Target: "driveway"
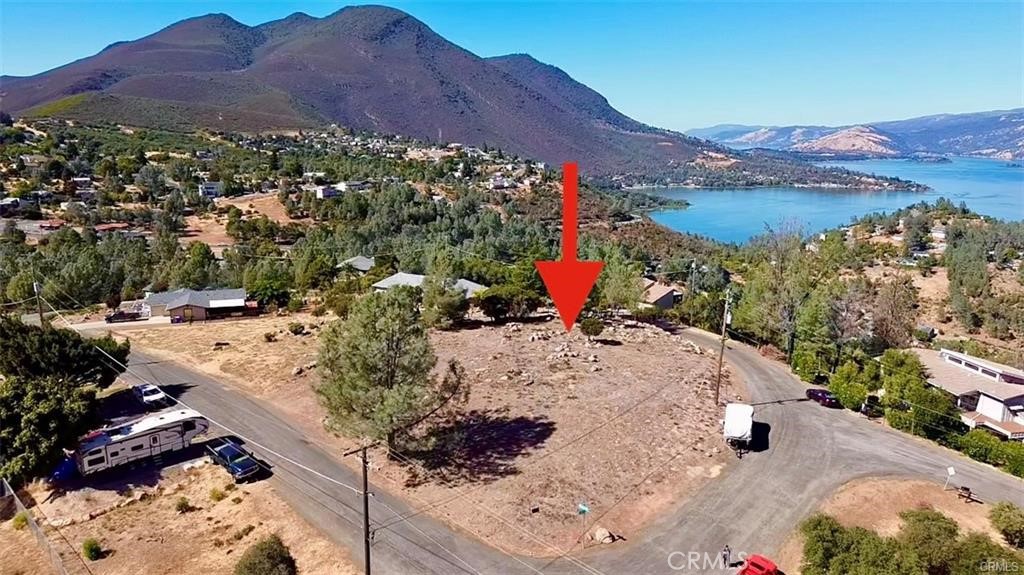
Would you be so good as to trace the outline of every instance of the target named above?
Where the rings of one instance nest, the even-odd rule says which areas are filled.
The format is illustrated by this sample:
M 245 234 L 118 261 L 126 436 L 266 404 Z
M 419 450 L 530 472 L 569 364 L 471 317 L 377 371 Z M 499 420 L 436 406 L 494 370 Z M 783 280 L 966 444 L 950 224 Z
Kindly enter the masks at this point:
M 376 573 L 500 574 L 561 573 L 650 574 L 731 572 L 687 564 L 688 553 L 716 555 L 728 543 L 737 556 L 738 552 L 775 554 L 796 525 L 843 483 L 864 476 L 896 476 L 944 482 L 948 466 L 956 467 L 956 484 L 969 486 L 983 501 L 1007 499 L 1024 506 L 1024 482 L 926 441 L 897 432 L 846 411 L 826 409 L 802 399 L 805 386 L 790 374 L 786 367 L 766 359 L 749 347 L 731 341 L 725 357 L 746 383 L 755 405 L 755 421 L 768 425 L 768 449 L 749 454 L 728 467 L 721 476 L 683 503 L 665 511 L 662 517 L 639 534 L 627 534 L 628 540 L 554 561 L 510 556 L 422 514 L 375 534 L 372 565 Z M 274 466 L 273 481 L 282 497 L 309 521 L 338 543 L 347 546 L 357 564 L 362 556 L 361 499 L 357 491 L 326 480 L 325 476 L 355 487 L 360 478 L 333 455 L 316 446 L 272 409 L 209 377 L 170 362 L 153 359 L 133 351 L 130 368 L 139 376 L 167 388 L 170 393 L 240 436 L 251 439 L 250 449 Z M 371 520 L 376 526 L 413 511 L 412 507 L 371 484 Z M 718 346 L 714 335 L 689 329 L 683 334 L 704 347 Z M 136 376 L 125 374 L 131 384 Z

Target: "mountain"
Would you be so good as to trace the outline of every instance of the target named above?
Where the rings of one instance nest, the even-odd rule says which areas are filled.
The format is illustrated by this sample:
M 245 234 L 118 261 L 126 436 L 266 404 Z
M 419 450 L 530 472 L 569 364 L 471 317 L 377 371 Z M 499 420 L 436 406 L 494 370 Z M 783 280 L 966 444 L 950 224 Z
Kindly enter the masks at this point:
M 816 138 L 803 140 L 790 146 L 790 150 L 815 154 L 861 154 L 874 157 L 896 157 L 902 155 L 906 147 L 893 135 L 884 133 L 873 126 L 856 126 L 836 131 Z
M 896 121 L 876 122 L 862 125 L 834 127 L 818 126 L 754 126 L 730 124 L 687 131 L 689 135 L 705 138 L 735 148 L 751 148 L 755 147 L 818 154 L 835 154 L 866 157 L 903 157 L 918 154 L 968 155 L 1009 159 L 1024 159 L 1024 108 L 1011 110 L 960 114 L 942 114 Z
M 347 7 L 321 19 L 300 13 L 256 26 L 248 26 L 220 13 L 183 20 L 142 39 L 112 44 L 97 54 L 30 77 L 0 76 L 0 108 L 22 118 L 49 117 L 179 130 L 207 129 L 243 132 L 306 129 L 338 124 L 351 129 L 410 136 L 421 140 L 486 145 L 553 164 L 577 160 L 586 175 L 613 185 L 666 184 L 741 186 L 798 184 L 852 187 L 913 187 L 909 182 L 821 168 L 791 159 L 739 152 L 706 140 L 643 124 L 615 110 L 604 97 L 557 68 L 520 53 L 484 59 L 444 39 L 420 21 L 399 10 L 378 6 Z
M 139 40 L 113 44 L 95 55 L 31 77 L 0 77 L 0 107 L 19 116 L 50 116 L 179 129 L 198 127 L 237 131 L 307 128 L 335 123 L 358 130 L 403 134 L 426 140 L 438 139 L 497 147 L 553 163 L 576 160 L 591 173 L 613 173 L 659 169 L 688 162 L 707 151 L 724 152 L 720 146 L 634 121 L 611 107 L 605 98 L 560 70 L 522 54 L 483 59 L 441 37 L 420 21 L 391 7 L 347 7 L 321 19 L 300 13 L 251 28 L 221 13 L 184 20 Z

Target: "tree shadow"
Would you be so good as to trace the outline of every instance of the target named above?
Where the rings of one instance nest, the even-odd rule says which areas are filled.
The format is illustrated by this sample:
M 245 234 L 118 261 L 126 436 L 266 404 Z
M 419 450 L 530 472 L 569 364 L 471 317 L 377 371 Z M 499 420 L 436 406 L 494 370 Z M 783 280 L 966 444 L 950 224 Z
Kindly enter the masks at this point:
M 100 403 L 99 414 L 103 420 L 113 423 L 136 418 L 177 405 L 173 401 L 168 401 L 161 405 L 151 406 L 143 405 L 134 395 L 130 388 L 119 390 L 103 398 Z M 173 398 L 177 398 L 194 385 L 183 383 L 181 384 L 167 384 L 158 386 L 164 393 Z
M 454 422 L 437 427 L 420 440 L 421 444 L 429 447 L 402 452 L 404 456 L 420 464 L 427 472 L 418 472 L 415 467 L 409 466 L 414 473 L 407 482 L 409 486 L 421 485 L 435 478 L 451 483 L 487 482 L 519 473 L 514 461 L 543 445 L 554 432 L 556 425 L 542 416 L 533 417 L 519 416 L 511 417 L 505 414 L 474 410 Z
M 598 344 L 603 345 L 611 346 L 615 347 L 623 345 L 622 341 L 617 340 L 601 338 L 595 338 L 593 341 Z

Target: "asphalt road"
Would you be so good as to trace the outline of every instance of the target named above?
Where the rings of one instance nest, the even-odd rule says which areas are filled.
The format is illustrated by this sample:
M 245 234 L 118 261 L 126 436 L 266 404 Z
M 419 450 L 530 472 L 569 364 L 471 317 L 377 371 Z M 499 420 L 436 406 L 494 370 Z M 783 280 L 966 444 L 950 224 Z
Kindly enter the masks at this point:
M 781 365 L 766 359 L 750 347 L 732 342 L 725 357 L 747 384 L 755 407 L 755 421 L 770 426 L 767 448 L 738 460 L 686 502 L 671 509 L 641 533 L 626 534 L 627 540 L 553 561 L 511 556 L 478 541 L 472 534 L 452 529 L 422 513 L 376 534 L 372 552 L 374 573 L 397 574 L 435 573 L 449 575 L 468 573 L 493 574 L 567 573 L 624 574 L 733 573 L 700 565 L 704 553 L 713 559 L 727 543 L 737 553 L 775 553 L 796 525 L 842 484 L 859 477 L 882 476 L 926 479 L 942 484 L 949 466 L 956 467 L 955 484 L 968 486 L 984 501 L 1007 499 L 1024 506 L 1024 482 L 923 440 L 886 428 L 850 412 L 827 409 L 801 399 L 806 388 Z M 361 479 L 333 455 L 314 445 L 269 406 L 253 400 L 223 384 L 178 364 L 153 360 L 135 351 L 130 360 L 132 372 L 165 388 L 182 401 L 252 442 L 250 449 L 273 466 L 275 487 L 294 509 L 334 541 L 350 549 L 354 563 L 362 562 L 361 498 L 355 489 Z M 378 526 L 414 509 L 371 483 L 371 522 Z M 715 347 L 715 336 L 691 329 L 685 335 L 705 347 Z M 324 479 L 320 474 L 353 486 L 353 490 Z M 688 557 L 701 558 L 696 565 L 687 563 Z M 304 467 L 297 466 L 276 454 L 283 455 Z

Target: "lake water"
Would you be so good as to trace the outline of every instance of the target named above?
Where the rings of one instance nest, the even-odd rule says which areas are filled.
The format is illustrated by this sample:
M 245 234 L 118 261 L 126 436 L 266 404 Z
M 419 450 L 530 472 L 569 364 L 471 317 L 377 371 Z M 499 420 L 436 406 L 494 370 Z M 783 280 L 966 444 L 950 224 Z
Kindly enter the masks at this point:
M 972 211 L 1003 219 L 1024 221 L 1024 168 L 1009 168 L 1006 161 L 972 158 L 953 158 L 951 163 L 922 163 L 903 160 L 872 160 L 826 163 L 863 172 L 900 177 L 928 185 L 933 189 L 927 192 L 896 192 L 783 187 L 759 188 L 662 188 L 649 190 L 654 194 L 688 201 L 691 205 L 687 209 L 658 211 L 650 215 L 654 220 L 674 230 L 707 236 L 722 241 L 739 243 L 765 231 L 765 224 L 777 227 L 780 222 L 799 222 L 808 233 L 844 225 L 853 218 L 876 212 L 889 212 L 923 200 L 931 202 L 940 197 L 946 197 L 958 205 L 963 200 Z

